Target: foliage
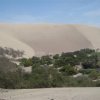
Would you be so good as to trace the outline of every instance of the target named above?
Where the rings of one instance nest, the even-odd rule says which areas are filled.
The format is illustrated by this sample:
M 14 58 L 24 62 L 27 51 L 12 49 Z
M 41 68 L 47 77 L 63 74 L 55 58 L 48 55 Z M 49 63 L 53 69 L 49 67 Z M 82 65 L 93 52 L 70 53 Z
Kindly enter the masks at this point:
M 10 61 L 8 58 L 4 57 L 0 57 L 0 71 L 2 72 L 6 72 L 10 71 L 11 72 L 16 70 L 17 69 L 17 65 Z
M 89 73 L 89 77 L 95 80 L 96 79 L 100 78 L 100 72 L 99 72 L 96 70 L 92 70 L 90 74 Z
M 33 65 L 32 60 L 33 59 L 29 59 L 23 58 L 22 60 L 21 58 L 21 63 L 19 64 L 26 67 L 31 66 Z
M 37 57 L 33 56 L 32 58 L 23 58 L 18 61 L 20 61 L 20 65 L 18 66 L 12 62 L 11 61 L 11 60 L 5 57 L 0 57 L 0 88 L 39 88 L 58 87 L 67 87 L 72 86 L 76 87 L 81 86 L 79 87 L 86 86 L 84 87 L 91 86 L 100 86 L 100 53 L 96 52 L 95 50 L 89 49 L 82 49 L 79 51 L 71 52 L 58 54 L 52 55 L 46 55 L 41 57 Z M 19 70 L 19 66 L 22 66 L 27 67 L 32 66 L 32 71 L 31 73 L 27 73 L 20 69 Z M 0 50 L 1 54 L 3 54 L 3 52 L 7 52 L 5 53 L 10 54 L 8 50 L 4 51 L 1 49 Z M 78 70 L 76 70 L 76 67 L 77 65 L 82 66 L 82 69 Z M 73 77 L 73 75 L 77 75 L 78 73 L 82 73 L 82 76 Z M 13 50 L 10 49 L 11 53 Z M 14 54 L 16 54 L 15 52 Z M 95 80 L 97 81 L 94 81 Z
M 63 67 L 60 69 L 60 72 L 62 72 L 66 74 L 67 75 L 73 75 L 77 73 L 77 72 L 74 67 L 70 66 L 71 65 L 67 65 Z
M 41 64 L 44 65 L 44 64 L 48 65 L 52 64 L 52 60 L 50 56 L 51 55 L 45 55 L 47 56 L 42 56 L 41 59 Z

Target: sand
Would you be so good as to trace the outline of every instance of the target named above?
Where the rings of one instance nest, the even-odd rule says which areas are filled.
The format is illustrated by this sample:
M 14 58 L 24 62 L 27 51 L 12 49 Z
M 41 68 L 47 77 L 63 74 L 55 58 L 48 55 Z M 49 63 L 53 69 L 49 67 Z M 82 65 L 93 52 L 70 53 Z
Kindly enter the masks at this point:
M 50 24 L 2 24 L 1 22 L 0 27 L 0 46 L 6 47 L 10 47 L 14 49 L 24 50 L 26 54 L 26 56 L 30 57 L 35 56 L 47 54 L 53 54 L 65 52 L 69 52 L 85 48 L 96 48 L 94 49 L 100 48 L 100 28 L 92 27 L 93 26 L 82 25 L 68 24 L 68 25 Z
M 100 100 L 100 88 L 94 88 L 90 87 L 92 88 L 54 88 L 38 89 L 27 89 L 11 90 L 0 90 L 0 100 Z

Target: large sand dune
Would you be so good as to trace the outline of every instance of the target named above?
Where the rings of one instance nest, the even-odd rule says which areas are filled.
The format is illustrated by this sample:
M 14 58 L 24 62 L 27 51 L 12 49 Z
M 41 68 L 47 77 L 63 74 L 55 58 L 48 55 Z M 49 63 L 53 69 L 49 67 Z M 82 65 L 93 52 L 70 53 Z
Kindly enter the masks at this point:
M 100 88 L 48 88 L 50 89 L 46 88 L 48 89 L 25 89 L 19 90 L 21 89 L 17 90 L 0 90 L 0 100 L 100 100 Z
M 97 28 L 84 25 L 62 25 L 44 24 L 33 24 L 35 25 L 29 24 L 0 24 L 0 46 L 6 47 L 10 47 L 15 49 L 24 50 L 26 54 L 26 56 L 30 57 L 34 55 L 40 55 L 52 53 L 58 53 L 71 51 L 78 50 L 84 48 L 96 48 L 94 49 L 100 48 L 100 28 Z

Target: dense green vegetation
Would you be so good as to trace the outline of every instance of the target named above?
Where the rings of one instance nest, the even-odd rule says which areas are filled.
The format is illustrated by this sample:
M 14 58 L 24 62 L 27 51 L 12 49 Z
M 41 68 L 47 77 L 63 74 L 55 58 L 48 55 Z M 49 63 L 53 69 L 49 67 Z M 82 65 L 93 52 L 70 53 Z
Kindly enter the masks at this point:
M 60 87 L 72 87 L 81 86 L 79 87 L 85 86 L 83 87 L 91 86 L 95 87 L 96 86 L 100 86 L 100 52 L 90 49 L 83 49 L 79 51 L 65 53 L 52 55 L 46 55 L 41 57 L 37 57 L 33 56 L 33 57 L 28 59 L 26 58 L 19 59 L 18 61 L 20 61 L 20 65 L 18 66 L 8 60 L 3 60 L 5 61 L 3 65 L 3 63 L 0 63 L 1 68 L 0 69 L 0 88 L 35 88 Z M 2 68 L 6 68 L 7 65 L 4 64 L 8 62 L 9 67 L 12 68 L 11 66 L 17 66 L 16 70 L 10 71 L 6 71 L 6 72 L 1 70 Z M 27 73 L 23 71 L 20 67 L 21 66 L 27 67 L 32 66 L 32 71 L 31 73 Z

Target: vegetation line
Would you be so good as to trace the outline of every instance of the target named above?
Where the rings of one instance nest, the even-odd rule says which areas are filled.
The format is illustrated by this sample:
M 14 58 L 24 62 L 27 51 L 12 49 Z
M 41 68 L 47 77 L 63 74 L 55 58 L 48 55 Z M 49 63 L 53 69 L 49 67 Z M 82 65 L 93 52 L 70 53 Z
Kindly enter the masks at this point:
M 13 55 L 13 61 L 14 59 L 20 64 L 16 64 L 10 60 L 12 60 L 12 59 L 9 59 L 4 56 L 2 57 L 0 57 L 0 88 L 12 88 L 16 89 L 27 88 L 40 88 L 59 87 L 91 87 L 91 86 L 95 87 L 99 87 L 100 85 L 100 54 L 99 50 L 86 49 L 82 49 L 78 51 L 65 53 L 52 55 L 46 55 L 41 57 L 37 57 L 33 56 L 32 58 L 20 58 L 16 59 Z M 30 67 L 32 68 L 30 72 L 26 72 L 26 71 L 22 69 L 28 68 Z M 22 51 L 21 53 L 18 51 L 20 55 L 22 55 Z M 14 54 L 14 51 L 13 52 Z

